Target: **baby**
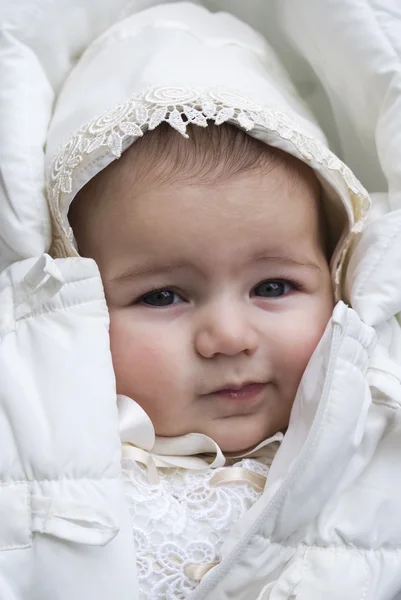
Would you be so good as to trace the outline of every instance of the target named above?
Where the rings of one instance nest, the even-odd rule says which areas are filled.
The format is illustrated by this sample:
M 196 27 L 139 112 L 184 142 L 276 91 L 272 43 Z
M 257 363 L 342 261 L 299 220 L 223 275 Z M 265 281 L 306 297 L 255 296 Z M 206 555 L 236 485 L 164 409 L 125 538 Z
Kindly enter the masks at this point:
M 178 4 L 147 11 L 119 23 L 89 50 L 59 98 L 54 124 L 57 139 L 64 126 L 87 120 L 53 160 L 48 188 L 54 227 L 54 257 L 82 256 L 94 259 L 99 268 L 110 318 L 110 344 L 118 397 L 124 490 L 135 546 L 139 599 L 186 600 L 204 578 L 215 577 L 233 546 L 244 548 L 241 540 L 256 528 L 252 525 L 278 481 L 270 467 L 286 429 L 302 377 L 341 296 L 342 270 L 355 225 L 363 219 L 365 198 L 350 170 L 325 147 L 324 137 L 264 42 L 250 29 L 227 15 L 210 13 L 191 4 Z M 292 416 L 296 423 L 300 408 L 318 400 L 325 363 L 320 362 L 301 391 Z M 261 573 L 275 564 L 275 558 L 260 565 L 244 556 L 244 561 Z M 254 575 L 245 578 L 246 598 L 260 597 L 261 586 L 249 594 Z M 183 47 L 190 72 L 176 73 L 183 61 Z M 294 447 L 290 427 L 285 442 Z M 71 103 L 71 89 L 77 92 L 76 104 Z M 254 546 L 259 557 L 259 532 Z M 284 443 L 277 464 L 289 445 Z
M 54 37 L 8 36 L 20 45 L 5 57 L 21 76 L 19 89 L 33 100 L 25 144 L 14 105 L 7 108 L 11 139 L 2 161 L 5 263 L 12 254 L 16 262 L 2 272 L 1 368 L 3 463 L 0 506 L 5 516 L 1 530 L 0 597 L 147 600 L 390 599 L 400 595 L 400 441 L 399 211 L 383 212 L 387 197 L 373 198 L 373 216 L 369 216 L 370 196 L 343 161 L 332 153 L 311 108 L 341 154 L 376 174 L 381 163 L 389 182 L 388 210 L 397 200 L 394 144 L 385 144 L 393 96 L 376 73 L 381 92 L 369 100 L 372 107 L 380 105 L 380 123 L 366 116 L 359 88 L 348 87 L 355 69 L 374 75 L 353 41 L 353 19 L 337 20 L 351 61 L 348 74 L 325 41 L 324 10 L 317 6 L 299 25 L 299 56 L 290 65 L 302 99 L 267 42 L 271 36 L 284 52 L 297 39 L 284 38 L 286 27 L 274 29 L 277 4 L 289 18 L 294 3 L 259 3 L 264 23 L 247 3 L 223 3 L 257 25 L 263 36 L 230 13 L 218 12 L 223 2 L 128 2 L 125 18 L 116 3 L 106 1 L 98 9 L 68 11 L 75 17 L 56 24 Z M 45 177 L 49 213 L 39 204 Z M 373 189 L 385 191 L 380 176 Z M 380 141 L 373 161 L 373 139 Z M 57 52 L 47 57 L 57 37 Z M 356 152 L 366 140 L 366 154 Z
M 110 314 L 110 339 L 118 393 L 132 398 L 146 411 L 158 436 L 173 437 L 199 432 L 213 439 L 224 453 L 244 451 L 287 427 L 292 406 L 302 374 L 331 316 L 333 304 L 325 214 L 320 199 L 320 187 L 312 170 L 294 157 L 264 144 L 231 125 L 190 127 L 188 141 L 164 123 L 131 146 L 124 154 L 90 181 L 77 195 L 68 215 L 81 255 L 94 258 L 100 269 Z
M 326 326 L 333 310 L 333 293 L 328 261 L 330 252 L 325 214 L 320 198 L 320 187 L 312 170 L 295 158 L 258 141 L 232 125 L 210 125 L 206 128 L 190 127 L 188 141 L 164 123 L 131 146 L 121 157 L 94 177 L 78 194 L 68 214 L 81 255 L 94 258 L 100 268 L 110 315 L 110 340 L 118 393 L 136 402 L 147 414 L 158 438 L 187 439 L 185 434 L 202 434 L 213 441 L 226 456 L 225 466 L 206 463 L 199 472 L 167 463 L 149 478 L 149 456 L 130 455 L 136 462 L 124 461 L 127 497 L 131 510 L 133 532 L 136 544 L 141 598 L 186 599 L 197 583 L 220 559 L 220 549 L 231 527 L 253 505 L 262 492 L 273 453 L 256 457 L 251 452 L 263 441 L 268 447 L 287 426 L 301 376 Z M 236 453 L 231 462 L 226 453 Z

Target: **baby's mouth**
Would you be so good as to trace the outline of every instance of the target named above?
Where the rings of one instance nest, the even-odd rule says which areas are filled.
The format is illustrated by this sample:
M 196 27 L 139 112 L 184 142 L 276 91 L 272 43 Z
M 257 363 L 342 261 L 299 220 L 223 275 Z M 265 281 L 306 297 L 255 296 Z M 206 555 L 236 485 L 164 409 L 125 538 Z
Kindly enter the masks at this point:
M 235 401 L 244 401 L 251 400 L 257 397 L 264 391 L 266 387 L 266 383 L 252 382 L 247 382 L 239 386 L 235 385 L 227 385 L 227 387 L 221 388 L 211 392 L 207 395 L 216 396 L 220 398 Z

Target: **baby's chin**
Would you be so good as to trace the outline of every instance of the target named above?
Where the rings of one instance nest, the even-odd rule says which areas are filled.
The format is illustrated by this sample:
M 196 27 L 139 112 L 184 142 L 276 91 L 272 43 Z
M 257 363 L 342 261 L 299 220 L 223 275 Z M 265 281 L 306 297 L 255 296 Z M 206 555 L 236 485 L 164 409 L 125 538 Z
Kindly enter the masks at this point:
M 270 436 L 268 435 L 255 437 L 247 436 L 244 440 L 239 435 L 237 439 L 223 440 L 219 443 L 218 439 L 213 438 L 216 442 L 224 454 L 240 454 L 252 449 L 264 440 Z
M 267 428 L 265 423 L 253 423 L 241 422 L 239 418 L 237 423 L 224 423 L 219 432 L 219 427 L 215 427 L 213 432 L 204 432 L 218 444 L 223 453 L 242 453 L 253 448 L 266 439 L 277 433 L 278 429 Z
M 164 427 L 158 427 L 157 422 L 155 425 L 156 435 L 164 437 L 175 437 L 185 435 L 191 433 L 201 433 L 211 438 L 219 447 L 223 453 L 228 453 L 241 454 L 253 448 L 263 441 L 267 439 L 285 428 L 288 423 L 284 422 L 286 415 L 281 415 L 282 418 L 278 421 L 269 420 L 269 415 L 252 414 L 252 415 L 205 420 L 201 425 L 197 419 L 195 426 L 188 423 L 179 428 L 170 423 L 163 422 Z

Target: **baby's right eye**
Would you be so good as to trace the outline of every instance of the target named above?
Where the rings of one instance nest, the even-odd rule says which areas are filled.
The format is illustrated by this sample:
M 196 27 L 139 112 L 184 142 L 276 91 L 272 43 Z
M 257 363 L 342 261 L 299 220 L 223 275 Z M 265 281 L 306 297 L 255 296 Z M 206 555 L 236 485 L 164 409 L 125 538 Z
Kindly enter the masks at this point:
M 146 294 L 140 298 L 139 303 L 147 306 L 156 307 L 164 307 L 183 302 L 183 299 L 179 295 L 172 291 L 168 289 L 161 289 L 159 290 L 155 290 Z

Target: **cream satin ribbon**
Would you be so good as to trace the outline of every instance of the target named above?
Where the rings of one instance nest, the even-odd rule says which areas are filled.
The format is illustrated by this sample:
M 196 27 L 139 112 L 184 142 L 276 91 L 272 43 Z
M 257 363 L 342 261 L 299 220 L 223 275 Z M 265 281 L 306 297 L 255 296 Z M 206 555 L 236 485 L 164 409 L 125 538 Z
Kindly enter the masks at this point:
M 122 445 L 122 458 L 132 460 L 141 463 L 147 467 L 147 471 L 148 481 L 150 485 L 156 485 L 160 480 L 157 470 L 157 468 L 170 468 L 179 467 L 191 470 L 204 470 L 208 468 L 215 468 L 224 466 L 226 460 L 218 447 L 215 458 L 211 458 L 206 455 L 204 456 L 195 455 L 186 456 L 162 455 L 137 447 L 125 442 Z
M 218 472 L 210 479 L 210 484 L 214 486 L 223 485 L 227 483 L 240 483 L 249 484 L 257 491 L 263 492 L 267 478 L 248 469 L 243 467 L 234 467 L 234 466 Z
M 133 460 L 145 465 L 148 471 L 148 479 L 150 484 L 157 484 L 159 480 L 157 468 L 179 467 L 191 470 L 200 470 L 222 467 L 240 458 L 251 457 L 263 457 L 268 458 L 272 461 L 279 445 L 284 435 L 280 432 L 260 443 L 255 447 L 241 453 L 231 453 L 224 455 L 218 445 L 212 438 L 200 433 L 193 433 L 171 438 L 156 436 L 153 425 L 145 411 L 134 401 L 126 396 L 119 395 L 117 399 L 120 423 L 120 435 L 122 443 L 122 458 Z
M 219 564 L 219 562 L 213 562 L 204 565 L 198 564 L 193 563 L 185 565 L 184 570 L 185 575 L 189 578 L 199 582 L 211 569 Z

